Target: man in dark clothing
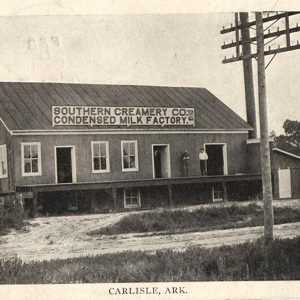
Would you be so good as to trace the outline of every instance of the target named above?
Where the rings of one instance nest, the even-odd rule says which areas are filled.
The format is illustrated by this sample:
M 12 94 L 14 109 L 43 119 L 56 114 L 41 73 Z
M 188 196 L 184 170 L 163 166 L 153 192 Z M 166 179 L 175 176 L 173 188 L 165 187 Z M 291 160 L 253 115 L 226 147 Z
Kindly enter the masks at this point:
M 187 149 L 185 149 L 182 155 L 183 169 L 183 175 L 184 177 L 188 177 L 190 172 L 189 171 L 189 167 L 190 157 L 189 153 Z

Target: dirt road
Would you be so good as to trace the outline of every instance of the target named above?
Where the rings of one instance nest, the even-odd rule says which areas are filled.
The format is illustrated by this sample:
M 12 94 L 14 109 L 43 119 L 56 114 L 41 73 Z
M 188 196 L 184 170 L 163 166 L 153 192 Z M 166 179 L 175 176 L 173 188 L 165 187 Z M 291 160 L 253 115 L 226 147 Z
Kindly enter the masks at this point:
M 263 227 L 242 228 L 240 229 L 218 230 L 206 232 L 196 232 L 181 234 L 154 236 L 141 236 L 138 234 L 124 234 L 116 236 L 93 236 L 86 234 L 90 231 L 113 224 L 125 215 L 138 213 L 140 212 L 125 212 L 116 214 L 101 214 L 74 216 L 37 218 L 31 221 L 27 231 L 12 232 L 0 238 L 0 258 L 9 258 L 16 255 L 25 261 L 36 260 L 47 260 L 59 258 L 63 259 L 73 257 L 126 251 L 127 250 L 143 250 L 152 251 L 169 248 L 179 250 L 183 250 L 192 245 L 200 245 L 204 247 L 209 247 L 241 243 L 254 240 L 262 236 Z M 287 237 L 291 238 L 300 234 L 300 222 L 287 224 L 276 225 L 274 229 L 274 233 L 276 237 L 283 238 Z M 275 206 L 287 206 L 300 209 L 300 200 L 294 200 L 282 202 L 274 202 Z M 186 209 L 195 209 L 198 208 L 194 206 Z

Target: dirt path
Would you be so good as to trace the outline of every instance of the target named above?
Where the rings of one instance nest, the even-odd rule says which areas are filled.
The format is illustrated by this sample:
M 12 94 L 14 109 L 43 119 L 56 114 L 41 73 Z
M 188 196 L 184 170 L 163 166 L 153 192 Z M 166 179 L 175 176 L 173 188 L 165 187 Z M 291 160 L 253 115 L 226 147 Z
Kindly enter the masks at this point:
M 145 236 L 141 237 L 137 234 L 127 234 L 115 236 L 92 236 L 85 234 L 93 230 L 113 224 L 125 215 L 138 213 L 140 212 L 126 212 L 115 214 L 102 214 L 60 217 L 49 217 L 37 218 L 31 221 L 27 231 L 18 232 L 14 231 L 0 238 L 0 258 L 9 258 L 16 255 L 25 261 L 34 260 L 47 260 L 61 258 L 61 259 L 88 255 L 94 255 L 107 253 L 120 252 L 127 250 L 143 250 L 152 251 L 170 248 L 178 250 L 183 250 L 192 245 L 200 245 L 205 247 L 209 247 L 241 243 L 254 240 L 262 236 L 263 227 L 258 227 L 200 232 L 158 236 Z M 291 238 L 299 235 L 300 229 L 300 222 L 287 224 L 276 225 L 274 232 L 275 236 L 281 238 L 287 237 Z M 292 201 L 275 202 L 275 206 L 287 206 L 300 209 L 300 200 L 290 200 Z M 200 206 L 187 208 L 188 209 L 195 209 Z

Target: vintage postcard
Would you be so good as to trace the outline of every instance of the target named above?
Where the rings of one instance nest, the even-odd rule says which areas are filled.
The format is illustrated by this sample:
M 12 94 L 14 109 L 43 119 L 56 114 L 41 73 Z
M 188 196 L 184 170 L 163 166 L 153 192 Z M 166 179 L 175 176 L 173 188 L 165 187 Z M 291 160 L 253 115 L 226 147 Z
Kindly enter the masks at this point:
M 5 4 L 0 17 L 0 184 L 0 299 L 285 299 L 300 299 L 299 285 L 300 273 L 300 117 L 299 85 L 300 71 L 300 11 L 292 1 L 288 7 L 277 1 L 234 2 L 154 1 L 150 4 L 136 1 L 33 1 Z

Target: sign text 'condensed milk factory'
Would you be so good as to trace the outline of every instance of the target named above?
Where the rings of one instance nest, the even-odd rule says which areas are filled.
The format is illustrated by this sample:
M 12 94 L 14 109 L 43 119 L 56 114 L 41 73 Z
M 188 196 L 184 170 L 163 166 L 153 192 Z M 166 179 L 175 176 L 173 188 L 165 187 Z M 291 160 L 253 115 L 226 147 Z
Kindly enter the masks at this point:
M 190 125 L 195 126 L 195 115 L 194 108 L 147 107 L 111 107 L 89 106 L 52 106 L 52 125 L 55 126 L 85 125 L 83 126 L 114 125 L 123 125 L 127 126 L 142 125 L 174 126 L 183 125 Z

